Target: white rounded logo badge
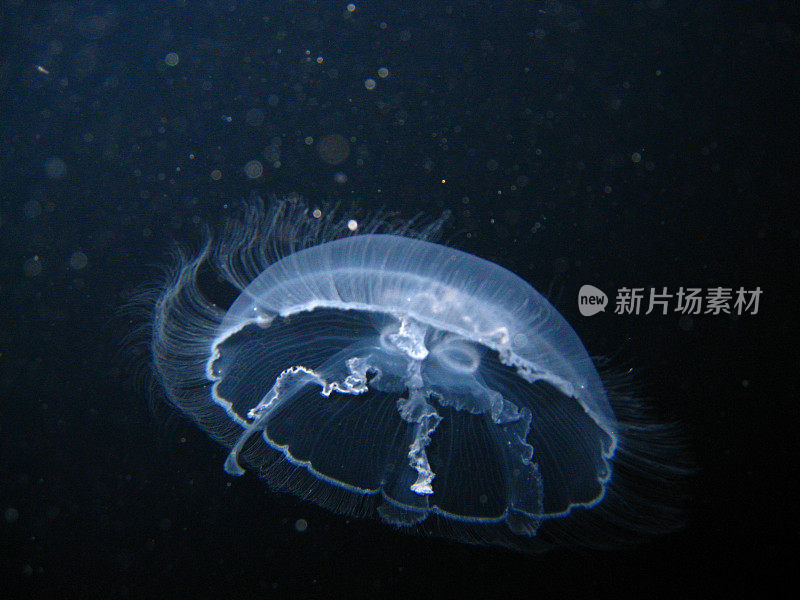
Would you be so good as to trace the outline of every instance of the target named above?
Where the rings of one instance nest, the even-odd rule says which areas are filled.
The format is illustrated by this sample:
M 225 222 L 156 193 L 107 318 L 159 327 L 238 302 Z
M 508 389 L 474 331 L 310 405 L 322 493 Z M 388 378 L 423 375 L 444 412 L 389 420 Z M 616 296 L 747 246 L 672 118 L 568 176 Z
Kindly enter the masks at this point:
M 594 286 L 586 284 L 581 287 L 578 294 L 578 304 L 580 313 L 584 316 L 592 316 L 600 312 L 604 311 L 608 304 L 608 297 L 603 291 Z

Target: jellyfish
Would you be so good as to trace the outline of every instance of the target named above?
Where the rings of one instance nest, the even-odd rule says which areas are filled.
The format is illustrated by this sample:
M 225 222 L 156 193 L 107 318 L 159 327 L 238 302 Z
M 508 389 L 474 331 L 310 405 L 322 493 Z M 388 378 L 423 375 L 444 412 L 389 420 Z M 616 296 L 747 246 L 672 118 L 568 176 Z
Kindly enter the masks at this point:
M 441 536 L 475 544 L 493 544 L 537 552 L 562 543 L 601 546 L 675 528 L 680 512 L 664 493 L 682 473 L 669 428 L 649 419 L 639 400 L 606 384 L 577 334 L 560 313 L 526 281 L 500 265 L 436 241 L 446 215 L 425 225 L 381 215 L 360 223 L 291 200 L 247 203 L 240 217 L 230 219 L 219 235 L 209 236 L 196 256 L 181 254 L 154 302 L 151 344 L 154 372 L 167 400 L 229 450 L 223 469 L 234 477 L 253 469 L 275 490 L 290 492 L 341 514 L 376 517 L 397 529 Z M 226 307 L 210 289 L 219 282 L 231 287 L 235 299 Z

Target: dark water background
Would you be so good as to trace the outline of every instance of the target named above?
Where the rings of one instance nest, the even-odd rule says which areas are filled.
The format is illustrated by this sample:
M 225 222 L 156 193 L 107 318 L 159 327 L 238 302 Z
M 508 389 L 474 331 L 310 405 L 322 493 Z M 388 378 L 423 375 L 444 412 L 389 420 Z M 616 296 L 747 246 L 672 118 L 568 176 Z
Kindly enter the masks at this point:
M 798 351 L 797 117 L 798 9 L 793 1 L 357 2 L 350 12 L 345 2 L 232 1 L 36 2 L 2 1 L 0 12 L 0 526 L 0 594 L 4 597 L 537 597 L 697 597 L 733 591 L 746 595 L 769 580 L 785 577 L 800 537 L 796 516 Z M 234 481 L 221 471 L 225 452 L 184 420 L 161 408 L 153 411 L 118 349 L 129 325 L 117 312 L 139 285 L 153 279 L 173 240 L 196 244 L 203 223 L 218 223 L 252 195 L 299 193 L 313 203 L 356 203 L 365 213 L 382 206 L 408 216 L 453 211 L 449 232 L 456 245 L 516 271 L 554 300 L 593 354 L 616 356 L 671 416 L 684 422 L 698 465 L 685 530 L 626 551 L 560 551 L 541 557 L 401 535 L 376 522 L 346 520 L 293 498 L 271 493 L 252 475 Z M 677 314 L 580 317 L 575 296 L 585 282 L 611 293 L 621 286 L 763 288 L 759 315 L 703 316 L 681 322 Z

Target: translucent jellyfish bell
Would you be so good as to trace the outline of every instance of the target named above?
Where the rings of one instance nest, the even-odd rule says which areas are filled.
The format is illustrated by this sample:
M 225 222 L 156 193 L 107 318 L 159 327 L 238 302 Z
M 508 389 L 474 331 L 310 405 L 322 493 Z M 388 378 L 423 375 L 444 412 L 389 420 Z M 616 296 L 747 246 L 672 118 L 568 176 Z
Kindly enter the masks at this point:
M 512 272 L 481 258 L 425 240 L 437 232 L 440 221 L 418 231 L 376 220 L 353 236 L 347 223 L 312 218 L 301 204 L 282 202 L 267 210 L 251 205 L 242 222 L 231 221 L 224 235 L 196 258 L 182 263 L 157 300 L 152 347 L 156 370 L 171 402 L 231 449 L 224 470 L 236 476 L 252 465 L 272 487 L 288 490 L 334 510 L 350 514 L 375 513 L 392 525 L 445 535 L 465 541 L 495 543 L 535 550 L 566 540 L 597 544 L 606 543 L 599 522 L 614 523 L 605 529 L 668 529 L 672 513 L 641 485 L 625 497 L 626 482 L 677 473 L 663 457 L 649 451 L 640 430 L 619 421 L 592 360 L 572 328 L 544 297 Z M 197 270 L 204 262 L 241 292 L 224 313 L 197 288 Z M 619 502 L 627 502 L 638 514 L 619 514 Z M 618 477 L 613 467 L 623 456 L 626 466 Z M 281 239 L 295 247 L 280 251 Z M 649 435 L 661 436 L 657 427 L 648 427 Z

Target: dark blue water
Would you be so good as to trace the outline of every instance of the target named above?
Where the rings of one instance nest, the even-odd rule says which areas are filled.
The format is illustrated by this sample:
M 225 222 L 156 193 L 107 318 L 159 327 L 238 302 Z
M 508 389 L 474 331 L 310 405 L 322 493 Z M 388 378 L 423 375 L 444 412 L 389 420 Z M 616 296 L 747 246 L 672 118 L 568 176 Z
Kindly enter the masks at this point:
M 792 101 L 800 36 L 797 8 L 790 2 L 665 1 L 535 2 L 259 2 L 253 1 L 29 2 L 3 1 L 0 16 L 0 577 L 10 597 L 239 597 L 245 594 L 280 597 L 520 597 L 695 597 L 707 591 L 737 589 L 787 573 L 787 552 L 799 543 L 791 485 L 797 466 L 797 270 L 799 229 L 796 221 L 797 111 Z M 698 468 L 689 485 L 685 528 L 623 551 L 562 550 L 539 557 L 397 533 L 377 522 L 345 519 L 289 496 L 272 493 L 253 475 L 233 480 L 220 469 L 227 452 L 148 393 L 145 347 L 123 344 L 134 325 L 121 308 L 147 282 L 157 282 L 173 242 L 196 247 L 206 224 L 219 224 L 251 197 L 291 194 L 362 217 L 382 208 L 404 218 L 453 212 L 444 232 L 451 244 L 512 269 L 549 297 L 596 356 L 608 356 L 617 371 L 629 371 L 665 418 L 682 422 Z M 587 282 L 612 295 L 621 287 L 763 289 L 758 314 L 579 314 L 576 294 Z

